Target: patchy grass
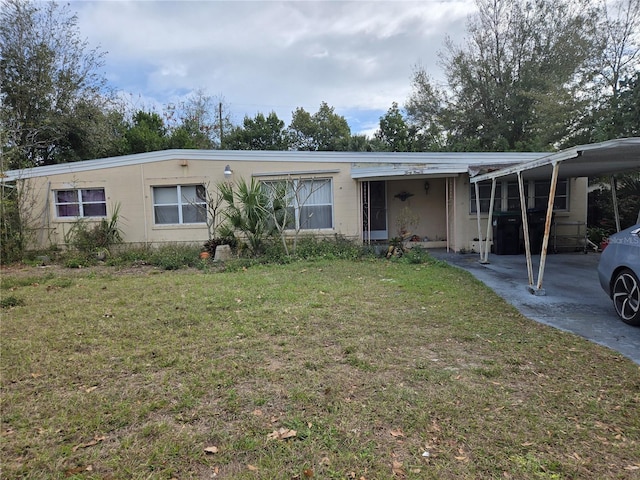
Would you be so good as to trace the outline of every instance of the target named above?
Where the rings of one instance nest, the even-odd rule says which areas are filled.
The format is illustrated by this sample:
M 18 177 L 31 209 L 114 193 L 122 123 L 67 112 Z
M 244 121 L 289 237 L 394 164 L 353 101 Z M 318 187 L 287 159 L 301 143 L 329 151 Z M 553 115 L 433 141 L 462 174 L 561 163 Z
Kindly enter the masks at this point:
M 2 394 L 1 460 L 3 478 L 120 478 L 347 479 L 422 478 L 445 479 L 632 479 L 640 475 L 640 371 L 637 365 L 605 348 L 526 319 L 466 273 L 435 262 L 416 264 L 370 260 L 355 262 L 334 260 L 254 267 L 227 272 L 93 269 L 51 273 L 48 269 L 3 272 L 1 295 L 19 298 L 19 304 L 2 310 L 1 380 Z

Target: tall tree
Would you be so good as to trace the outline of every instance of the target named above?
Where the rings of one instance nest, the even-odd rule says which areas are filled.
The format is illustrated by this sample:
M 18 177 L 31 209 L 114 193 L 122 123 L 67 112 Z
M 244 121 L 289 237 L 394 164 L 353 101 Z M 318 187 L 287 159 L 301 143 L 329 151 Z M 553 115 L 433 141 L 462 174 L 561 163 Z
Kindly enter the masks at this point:
M 449 94 L 441 111 L 436 111 L 447 135 L 447 148 L 462 150 L 538 150 L 551 148 L 566 140 L 585 105 L 581 94 L 593 79 L 593 60 L 597 57 L 599 44 L 595 41 L 596 13 L 587 0 L 541 0 L 533 2 L 526 0 L 476 0 L 479 12 L 470 19 L 468 26 L 469 41 L 464 46 L 456 46 L 449 40 L 443 60 Z M 432 85 L 427 82 L 422 86 L 415 83 L 411 114 L 417 115 L 415 108 L 420 108 L 420 95 L 429 100 L 423 105 L 427 113 L 437 105 L 438 93 L 422 90 Z M 424 80 L 427 72 L 422 72 L 418 79 Z
M 87 111 L 102 112 L 106 101 L 102 94 L 106 81 L 99 71 L 102 64 L 103 53 L 96 49 L 88 49 L 87 42 L 79 37 L 76 15 L 70 12 L 69 7 L 55 2 L 41 3 L 30 0 L 2 0 L 0 15 L 0 72 L 2 80 L 0 87 L 0 118 L 3 130 L 3 168 L 17 168 L 51 164 L 80 159 L 86 155 L 94 155 L 86 150 L 73 151 L 78 142 L 87 145 L 79 136 L 91 129 L 77 128 L 80 121 L 86 118 Z
M 297 150 L 324 151 L 343 151 L 349 149 L 349 141 L 351 134 L 349 126 L 345 118 L 335 113 L 334 108 L 328 106 L 326 102 L 322 102 L 318 111 L 312 115 L 301 108 L 297 108 L 292 115 L 292 120 L 288 130 L 291 141 L 291 146 Z
M 415 131 L 406 122 L 396 102 L 393 102 L 392 106 L 384 116 L 380 117 L 379 128 L 376 132 L 375 136 L 386 151 L 401 152 L 406 152 L 413 151 L 416 147 L 416 138 Z
M 193 92 L 183 101 L 176 104 L 170 104 L 165 108 L 164 115 L 170 138 L 168 147 L 173 148 L 213 149 L 220 147 L 222 136 L 232 128 L 228 112 L 222 101 L 208 94 L 202 88 Z
M 128 149 L 127 153 L 131 154 L 163 150 L 167 148 L 168 140 L 167 131 L 162 118 L 158 113 L 152 112 L 138 111 L 134 116 L 130 127 L 125 133 Z
M 253 119 L 245 115 L 242 126 L 234 127 L 225 138 L 223 144 L 223 148 L 235 150 L 288 150 L 289 143 L 285 130 L 285 125 L 284 121 L 280 120 L 275 112 L 272 112 L 266 117 L 260 112 Z
M 627 136 L 638 135 L 640 128 L 638 117 L 638 81 L 640 77 L 640 0 L 618 0 L 612 4 L 602 1 L 597 32 L 599 42 L 603 47 L 601 56 L 598 60 L 597 68 L 598 74 L 591 90 L 592 106 L 584 115 L 579 128 L 572 143 L 585 143 Z

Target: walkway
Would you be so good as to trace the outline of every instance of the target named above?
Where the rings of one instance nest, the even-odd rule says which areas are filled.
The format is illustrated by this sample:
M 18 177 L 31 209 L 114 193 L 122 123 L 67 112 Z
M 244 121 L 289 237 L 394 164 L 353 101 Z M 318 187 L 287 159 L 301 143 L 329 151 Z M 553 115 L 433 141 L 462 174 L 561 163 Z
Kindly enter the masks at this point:
M 444 250 L 432 249 L 429 253 L 434 257 L 468 271 L 515 307 L 525 316 L 541 323 L 574 333 L 592 341 L 610 348 L 640 364 L 640 328 L 627 325 L 618 318 L 611 301 L 600 287 L 596 270 L 599 258 L 598 253 L 587 253 L 557 254 L 548 256 L 542 285 L 547 295 L 534 295 L 529 292 L 528 287 L 526 260 L 524 255 L 500 255 L 490 254 L 489 259 L 490 263 L 486 265 L 479 264 L 479 254 L 464 254 L 448 253 Z M 534 272 L 537 276 L 540 255 L 533 255 Z

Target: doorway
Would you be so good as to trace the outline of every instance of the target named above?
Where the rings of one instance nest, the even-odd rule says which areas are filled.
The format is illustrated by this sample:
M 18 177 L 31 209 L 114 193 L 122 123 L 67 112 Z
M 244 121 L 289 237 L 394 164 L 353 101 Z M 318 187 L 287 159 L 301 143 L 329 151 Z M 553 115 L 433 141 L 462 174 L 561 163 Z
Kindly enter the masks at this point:
M 362 192 L 363 196 L 362 200 L 363 208 L 363 238 L 365 241 L 378 240 L 388 240 L 387 211 L 386 181 L 367 181 L 362 183 Z

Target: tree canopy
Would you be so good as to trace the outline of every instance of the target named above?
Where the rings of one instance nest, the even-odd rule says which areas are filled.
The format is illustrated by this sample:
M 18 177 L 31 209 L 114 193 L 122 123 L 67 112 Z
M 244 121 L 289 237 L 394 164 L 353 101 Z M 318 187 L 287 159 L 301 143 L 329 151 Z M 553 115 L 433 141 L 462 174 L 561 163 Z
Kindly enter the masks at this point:
M 68 6 L 57 3 L 37 3 L 27 0 L 3 0 L 0 16 L 0 71 L 2 75 L 0 117 L 3 128 L 3 151 L 9 168 L 51 164 L 81 159 L 83 155 L 94 156 L 110 151 L 97 139 L 109 130 L 107 126 L 113 118 L 110 114 L 104 88 L 107 83 L 99 71 L 104 54 L 97 49 L 89 49 L 86 41 L 79 37 L 76 14 L 71 13 Z
M 335 113 L 334 108 L 322 101 L 318 111 L 313 115 L 301 108 L 297 108 L 292 115 L 292 119 L 288 132 L 292 148 L 298 150 L 321 151 L 343 151 L 348 149 L 351 134 L 349 125 L 345 118 Z

